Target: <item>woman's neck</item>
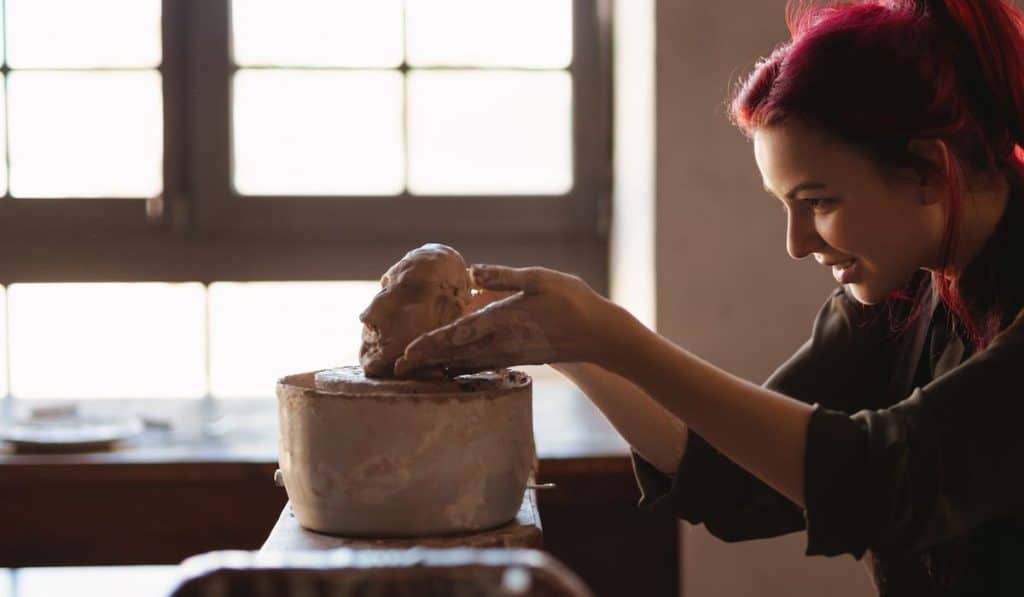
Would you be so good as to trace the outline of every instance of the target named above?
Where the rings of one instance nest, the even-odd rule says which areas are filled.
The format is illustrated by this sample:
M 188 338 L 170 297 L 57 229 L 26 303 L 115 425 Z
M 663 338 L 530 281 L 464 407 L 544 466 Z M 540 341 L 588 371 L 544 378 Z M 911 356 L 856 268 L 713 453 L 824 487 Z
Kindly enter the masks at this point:
M 947 269 L 947 275 L 958 276 L 972 263 L 994 234 L 1005 211 L 1009 199 L 1010 185 L 1006 175 L 999 174 L 979 180 L 965 191 L 962 214 L 952 260 Z

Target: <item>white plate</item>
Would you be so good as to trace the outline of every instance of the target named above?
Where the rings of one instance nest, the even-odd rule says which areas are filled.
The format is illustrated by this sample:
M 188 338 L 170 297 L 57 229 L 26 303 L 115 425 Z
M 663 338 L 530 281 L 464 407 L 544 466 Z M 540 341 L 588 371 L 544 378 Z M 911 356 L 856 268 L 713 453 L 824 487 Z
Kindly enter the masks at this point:
M 13 445 L 18 452 L 74 452 L 111 449 L 117 442 L 139 435 L 143 430 L 143 423 L 137 418 L 72 418 L 47 421 L 20 421 L 0 427 L 0 438 Z

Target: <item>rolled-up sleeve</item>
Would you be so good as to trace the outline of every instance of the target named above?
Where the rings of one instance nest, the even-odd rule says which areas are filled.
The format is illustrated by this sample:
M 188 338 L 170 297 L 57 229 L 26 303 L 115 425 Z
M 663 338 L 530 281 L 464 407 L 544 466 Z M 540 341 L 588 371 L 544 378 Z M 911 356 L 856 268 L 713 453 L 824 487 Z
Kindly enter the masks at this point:
M 923 550 L 996 519 L 1020 514 L 1024 503 L 1024 437 L 1019 426 L 1024 417 L 1024 386 L 1020 385 L 1024 360 L 1024 319 L 1020 317 L 986 349 L 926 386 L 914 389 L 908 398 L 886 409 L 862 410 L 851 415 L 820 406 L 814 410 L 809 426 L 806 454 L 805 485 L 808 555 L 835 555 L 845 553 L 860 557 L 866 549 L 910 551 Z
M 686 450 L 674 476 L 665 475 L 637 455 L 633 455 L 635 475 L 642 494 L 640 507 L 654 509 L 670 509 L 676 516 L 694 524 L 704 524 L 711 533 L 728 542 L 780 535 L 805 528 L 804 511 L 781 494 L 738 466 L 691 430 L 688 435 Z M 815 319 L 810 339 L 764 383 L 766 387 L 810 404 L 818 403 L 840 412 L 854 412 L 865 406 L 864 395 L 882 396 L 890 375 L 892 348 L 889 338 L 887 317 L 877 309 L 864 307 L 838 289 L 829 297 Z
M 693 524 L 704 524 L 712 534 L 726 541 L 737 541 L 779 535 L 804 528 L 803 511 L 782 495 L 736 465 L 697 434 L 690 431 L 685 456 L 681 461 L 675 476 L 668 476 L 663 474 L 637 454 L 633 453 L 634 471 L 641 490 L 640 508 L 655 510 L 669 509 L 676 516 Z

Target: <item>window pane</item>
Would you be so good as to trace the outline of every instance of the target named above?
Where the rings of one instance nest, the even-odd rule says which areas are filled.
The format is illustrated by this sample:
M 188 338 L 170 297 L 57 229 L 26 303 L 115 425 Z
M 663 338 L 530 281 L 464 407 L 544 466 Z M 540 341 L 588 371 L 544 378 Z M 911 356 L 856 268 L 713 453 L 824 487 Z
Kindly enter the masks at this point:
M 409 78 L 409 187 L 412 192 L 422 194 L 498 193 L 503 194 L 557 194 L 567 192 L 572 186 L 572 105 L 571 79 L 567 72 L 448 72 L 411 72 Z
M 284 375 L 348 364 L 357 364 L 362 325 L 357 318 L 380 289 L 379 282 L 348 281 L 340 282 L 274 283 L 215 283 L 210 286 L 211 392 L 215 397 L 242 397 L 273 396 L 276 380 Z
M 243 70 L 236 74 L 234 116 L 234 180 L 239 193 L 251 195 L 285 194 L 308 195 L 370 194 L 396 194 L 402 191 L 404 180 L 404 159 L 402 129 L 402 77 L 397 71 L 343 72 L 258 71 Z
M 0 198 L 7 193 L 9 180 L 8 172 L 7 151 L 6 143 L 0 142 Z M 5 139 L 7 134 L 7 111 L 5 108 L 7 102 L 6 93 L 0 95 L 0 140 Z M 6 86 L 6 81 L 4 76 L 0 75 L 0 85 Z
M 19 197 L 152 197 L 162 191 L 162 109 L 161 80 L 157 71 L 143 72 L 14 72 L 9 76 L 10 182 L 12 194 Z
M 0 286 L 0 399 L 8 393 L 7 346 L 6 342 L 7 336 L 7 318 L 6 314 L 7 304 L 7 295 L 6 288 Z
M 161 0 L 6 0 L 7 22 L 7 52 L 9 65 L 14 68 L 93 67 L 157 67 L 161 61 Z
M 407 0 L 407 54 L 410 65 L 493 66 L 550 68 L 564 68 L 571 63 L 573 38 L 572 23 L 572 0 Z
M 240 65 L 397 67 L 402 61 L 402 9 L 400 0 L 292 0 L 286 3 L 276 0 L 233 0 L 232 17 L 235 62 Z
M 39 597 L 105 595 L 115 594 L 141 596 L 170 595 L 181 582 L 181 571 L 175 567 L 167 566 L 132 565 L 113 567 L 47 567 L 21 568 L 10 572 L 13 586 L 9 597 Z M 8 581 L 0 575 L 0 597 L 4 597 L 3 583 Z
M 11 393 L 17 398 L 183 398 L 204 396 L 206 385 L 205 337 L 205 298 L 203 285 L 198 284 L 137 283 L 133 284 L 13 284 L 9 290 Z

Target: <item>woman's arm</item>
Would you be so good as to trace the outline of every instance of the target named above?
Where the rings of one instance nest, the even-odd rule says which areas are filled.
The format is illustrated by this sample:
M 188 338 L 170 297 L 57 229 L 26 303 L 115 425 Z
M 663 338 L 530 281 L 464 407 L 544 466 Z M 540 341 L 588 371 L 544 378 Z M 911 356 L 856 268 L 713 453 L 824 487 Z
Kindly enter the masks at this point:
M 1024 418 L 1020 365 L 1024 357 L 1024 313 L 985 349 L 895 404 L 880 390 L 892 374 L 888 357 L 878 363 L 874 354 L 892 349 L 871 339 L 878 332 L 888 334 L 884 317 L 876 329 L 860 326 L 862 313 L 839 293 L 829 301 L 814 326 L 811 340 L 767 382 L 779 392 L 750 384 L 703 361 L 642 326 L 624 310 L 598 296 L 578 278 L 540 268 L 489 268 L 474 268 L 474 277 L 486 287 L 520 292 L 420 338 L 406 349 L 404 367 L 409 371 L 441 366 L 458 370 L 556 362 L 591 362 L 630 381 L 688 425 L 686 455 L 673 482 L 673 507 L 692 523 L 704 522 L 713 533 L 729 540 L 769 536 L 803 527 L 808 531 L 808 555 L 850 553 L 859 559 L 869 547 L 890 553 L 916 553 L 997 521 L 1018 520 L 1024 500 L 1024 487 L 1019 470 L 1024 448 L 1018 422 Z M 774 500 L 767 526 L 762 495 L 752 502 L 748 494 L 768 484 L 783 503 Z M 711 476 L 715 491 L 692 491 Z M 751 485 L 742 477 L 752 475 L 764 482 Z M 721 459 L 743 467 L 730 469 Z
M 661 473 L 669 476 L 674 475 L 684 453 L 688 435 L 685 424 L 674 416 L 630 382 L 593 364 L 580 362 L 565 362 L 550 365 L 580 389 L 597 407 L 611 423 L 616 430 L 630 445 L 632 449 Z M 469 308 L 470 312 L 479 310 L 494 302 L 511 297 L 515 292 L 490 290 L 485 288 L 476 288 Z
M 675 416 L 684 421 L 725 455 L 757 476 L 798 505 L 804 507 L 804 456 L 808 425 L 813 407 L 738 378 L 700 359 L 642 325 L 625 310 L 617 309 L 618 313 L 610 319 L 621 331 L 611 336 L 621 338 L 620 344 L 606 354 L 604 367 L 635 384 Z
M 687 436 L 686 425 L 643 392 L 640 388 L 619 376 L 590 363 L 563 363 L 551 365 L 576 385 L 599 409 L 636 452 L 666 476 L 674 474 L 685 451 Z
M 474 266 L 471 270 L 476 285 L 485 289 L 518 292 L 415 340 L 396 364 L 396 375 L 405 376 L 440 365 L 451 371 L 468 371 L 516 365 L 568 362 L 591 362 L 633 383 L 728 457 L 797 504 L 803 506 L 804 447 L 812 407 L 736 377 L 699 359 L 639 323 L 630 313 L 598 295 L 578 277 L 543 268 L 509 268 L 497 266 Z

